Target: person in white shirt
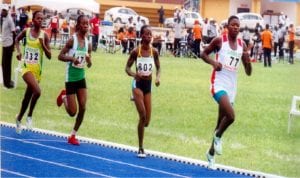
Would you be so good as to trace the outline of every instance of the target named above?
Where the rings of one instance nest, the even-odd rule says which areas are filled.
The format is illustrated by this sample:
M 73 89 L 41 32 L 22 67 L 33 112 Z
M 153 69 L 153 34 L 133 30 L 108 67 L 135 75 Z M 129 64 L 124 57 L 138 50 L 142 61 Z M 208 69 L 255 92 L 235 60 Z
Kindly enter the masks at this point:
M 140 19 L 140 16 L 137 17 L 136 28 L 136 34 L 137 38 L 140 38 L 140 31 L 142 26 L 144 25 Z
M 183 24 L 182 24 L 180 19 L 177 19 L 174 26 L 174 49 L 173 53 L 175 57 L 179 57 L 179 51 L 178 51 L 180 48 L 180 40 L 182 39 L 183 35 Z
M 209 23 L 208 25 L 208 20 L 209 19 L 205 18 L 202 31 L 203 39 L 202 40 L 204 44 L 207 44 L 208 42 L 208 29 Z
M 275 25 L 274 30 L 272 34 L 273 34 L 273 38 L 274 46 L 273 44 L 274 57 L 278 56 L 277 55 L 277 49 L 279 45 L 279 36 L 280 30 L 279 32 L 277 25 L 276 27 Z
M 250 42 L 250 32 L 247 26 L 248 25 L 246 25 L 242 33 L 242 38 L 246 45 L 248 46 Z
M 2 23 L 2 31 L 1 29 L 2 35 L 2 67 L 3 81 L 4 87 L 9 88 L 14 88 L 14 84 L 12 80 L 11 82 L 11 73 L 12 57 L 14 49 L 14 37 L 16 36 L 15 27 L 13 20 L 9 14 L 8 13 L 8 7 L 3 5 L 1 13 Z

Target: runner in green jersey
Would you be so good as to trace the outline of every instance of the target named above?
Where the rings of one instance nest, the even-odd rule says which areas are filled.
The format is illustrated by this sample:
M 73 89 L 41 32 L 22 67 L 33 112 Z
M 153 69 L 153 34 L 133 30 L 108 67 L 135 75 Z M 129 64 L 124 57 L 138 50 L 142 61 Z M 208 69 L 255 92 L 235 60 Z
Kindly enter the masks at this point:
M 61 51 L 58 57 L 58 59 L 66 63 L 65 89 L 61 91 L 61 92 L 57 98 L 57 105 L 61 106 L 63 103 L 68 114 L 72 117 L 77 114 L 76 120 L 71 135 L 68 139 L 68 143 L 75 145 L 79 145 L 79 141 L 75 137 L 76 133 L 79 129 L 84 117 L 85 110 L 87 97 L 87 90 L 85 78 L 85 70 L 84 68 L 86 64 L 88 68 L 91 67 L 91 46 L 88 42 L 87 36 L 89 24 L 88 18 L 84 15 L 80 15 L 77 20 L 76 31 L 74 35 L 68 41 L 65 46 Z M 79 108 L 77 113 L 77 108 L 76 99 L 77 97 L 78 108 Z

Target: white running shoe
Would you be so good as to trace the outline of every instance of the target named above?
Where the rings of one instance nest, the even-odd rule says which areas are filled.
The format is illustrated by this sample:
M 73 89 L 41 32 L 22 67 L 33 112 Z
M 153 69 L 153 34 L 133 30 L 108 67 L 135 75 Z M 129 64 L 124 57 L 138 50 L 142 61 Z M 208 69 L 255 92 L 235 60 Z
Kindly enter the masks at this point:
M 26 118 L 26 126 L 28 130 L 32 130 L 32 117 L 27 116 L 29 117 Z
M 143 148 L 139 148 L 138 152 L 137 157 L 141 158 L 145 158 L 146 156 L 146 155 Z
M 217 168 L 215 166 L 215 161 L 214 156 L 210 155 L 209 151 L 207 151 L 206 156 L 206 157 L 208 161 L 208 169 L 216 170 Z
M 16 118 L 16 132 L 17 134 L 21 134 L 22 130 L 21 123 L 21 121 L 18 121 Z
M 222 153 L 222 143 L 221 138 L 220 138 L 215 135 L 214 136 L 213 141 L 214 145 L 214 149 L 216 153 L 216 154 L 221 155 Z

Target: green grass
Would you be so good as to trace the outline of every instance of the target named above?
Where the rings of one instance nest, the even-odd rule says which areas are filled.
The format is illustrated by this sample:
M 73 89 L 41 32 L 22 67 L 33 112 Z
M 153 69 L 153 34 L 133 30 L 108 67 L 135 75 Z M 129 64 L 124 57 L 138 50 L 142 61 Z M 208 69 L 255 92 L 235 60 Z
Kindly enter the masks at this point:
M 246 76 L 242 67 L 239 72 L 238 93 L 235 104 L 236 122 L 228 129 L 223 138 L 224 148 L 223 155 L 216 158 L 218 163 L 235 167 L 292 177 L 300 177 L 300 121 L 298 117 L 293 122 L 291 134 L 287 134 L 287 123 L 291 100 L 293 95 L 300 95 L 300 63 L 298 59 L 294 65 L 282 64 L 274 64 L 272 68 L 264 68 L 261 63 L 253 63 L 253 74 L 250 78 Z M 211 143 L 211 139 L 216 122 L 217 112 L 217 105 L 209 94 L 209 80 L 212 68 L 201 60 L 183 59 L 168 57 L 161 57 L 161 86 L 157 88 L 153 86 L 152 101 L 153 110 L 150 126 L 146 129 L 144 147 L 148 149 L 204 160 L 206 151 Z M 131 93 L 131 78 L 126 75 L 124 70 L 127 57 L 118 53 L 114 55 L 98 52 L 93 54 L 93 67 L 87 70 L 88 100 L 85 119 L 79 131 L 80 136 L 89 137 L 128 145 L 137 146 L 137 126 L 138 116 L 133 102 L 129 100 Z M 74 123 L 74 118 L 69 118 L 63 108 L 56 107 L 56 97 L 64 84 L 64 72 L 65 64 L 57 60 L 58 50 L 52 50 L 53 59 L 49 61 L 45 59 L 42 79 L 41 83 L 42 95 L 35 109 L 33 117 L 35 127 L 66 133 L 70 133 Z M 14 123 L 14 119 L 19 110 L 24 93 L 25 85 L 20 76 L 18 89 L 10 90 L 0 89 L 1 103 L 1 121 Z M 18 63 L 14 60 L 14 67 Z

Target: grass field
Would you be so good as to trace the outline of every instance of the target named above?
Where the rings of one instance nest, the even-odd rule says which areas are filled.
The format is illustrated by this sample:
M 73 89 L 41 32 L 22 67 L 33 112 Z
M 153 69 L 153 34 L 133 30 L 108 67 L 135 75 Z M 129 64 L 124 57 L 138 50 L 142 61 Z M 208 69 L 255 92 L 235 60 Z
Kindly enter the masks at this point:
M 252 170 L 292 177 L 300 177 L 300 121 L 297 117 L 293 122 L 291 134 L 287 134 L 287 122 L 292 96 L 296 95 L 300 96 L 300 63 L 298 59 L 294 65 L 279 63 L 273 64 L 273 68 L 264 68 L 262 63 L 253 63 L 253 74 L 250 78 L 246 76 L 242 67 L 239 72 L 238 93 L 235 104 L 236 122 L 228 129 L 223 138 L 224 147 L 223 155 L 216 158 L 217 163 Z M 150 126 L 146 129 L 144 147 L 149 149 L 204 160 L 206 151 L 210 144 L 217 117 L 217 105 L 209 94 L 209 80 L 212 68 L 201 60 L 175 58 L 169 57 L 160 57 L 162 70 L 161 81 L 161 86 L 157 88 L 153 86 L 152 99 L 153 112 Z M 131 78 L 126 75 L 124 70 L 127 56 L 119 54 L 108 54 L 101 52 L 93 53 L 93 67 L 87 70 L 88 98 L 87 108 L 85 119 L 79 132 L 80 136 L 89 137 L 128 145 L 137 146 L 137 126 L 138 116 L 133 102 L 129 100 L 131 93 Z M 52 61 L 45 60 L 43 74 L 41 83 L 42 95 L 36 107 L 33 117 L 35 127 L 66 133 L 70 133 L 75 119 L 69 117 L 63 109 L 56 106 L 56 97 L 64 85 L 64 72 L 65 64 L 57 60 L 58 50 L 52 50 Z M 15 116 L 19 111 L 25 88 L 24 81 L 19 77 L 18 89 L 8 90 L 1 87 L 1 121 L 13 123 Z M 15 57 L 14 67 L 17 63 Z

